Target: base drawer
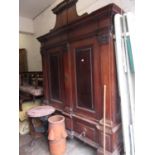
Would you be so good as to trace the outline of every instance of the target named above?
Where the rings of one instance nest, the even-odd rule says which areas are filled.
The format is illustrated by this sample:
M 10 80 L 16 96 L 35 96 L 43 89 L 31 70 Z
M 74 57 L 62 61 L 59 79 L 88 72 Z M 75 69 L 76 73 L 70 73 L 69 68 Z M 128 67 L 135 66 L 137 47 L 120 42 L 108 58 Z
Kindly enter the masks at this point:
M 95 142 L 98 142 L 98 137 L 97 133 L 96 126 L 82 120 L 75 118 L 73 118 L 73 123 L 74 121 L 73 126 L 73 130 L 82 136 L 86 137 Z

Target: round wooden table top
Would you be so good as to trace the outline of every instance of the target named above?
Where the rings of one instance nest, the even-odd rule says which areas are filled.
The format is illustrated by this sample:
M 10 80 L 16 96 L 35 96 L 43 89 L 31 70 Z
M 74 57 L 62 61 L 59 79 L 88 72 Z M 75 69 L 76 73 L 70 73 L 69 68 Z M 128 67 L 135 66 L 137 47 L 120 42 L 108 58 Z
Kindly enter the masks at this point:
M 27 111 L 28 116 L 31 117 L 41 117 L 49 115 L 55 112 L 55 108 L 51 106 L 47 105 L 43 105 L 45 106 L 39 106 L 32 108 L 31 109 Z

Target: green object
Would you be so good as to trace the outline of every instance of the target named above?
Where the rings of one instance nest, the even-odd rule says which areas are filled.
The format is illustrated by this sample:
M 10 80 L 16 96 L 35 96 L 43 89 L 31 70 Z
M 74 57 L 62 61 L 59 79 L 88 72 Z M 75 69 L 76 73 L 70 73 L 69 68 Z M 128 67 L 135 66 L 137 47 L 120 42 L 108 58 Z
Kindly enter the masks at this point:
M 131 45 L 130 38 L 128 35 L 126 38 L 127 48 L 129 59 L 130 69 L 132 73 L 135 73 L 134 65 L 133 58 Z

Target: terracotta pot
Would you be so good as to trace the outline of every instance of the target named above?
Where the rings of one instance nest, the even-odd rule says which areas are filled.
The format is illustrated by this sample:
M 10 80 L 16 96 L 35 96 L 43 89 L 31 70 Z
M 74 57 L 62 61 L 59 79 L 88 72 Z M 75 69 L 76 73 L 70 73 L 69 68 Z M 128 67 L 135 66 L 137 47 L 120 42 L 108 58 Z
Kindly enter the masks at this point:
M 63 139 L 56 141 L 57 140 L 53 141 L 49 141 L 49 147 L 51 155 L 64 155 L 66 148 L 66 139 Z
M 49 145 L 50 153 L 53 155 L 63 155 L 65 153 L 66 147 L 66 140 L 67 134 L 65 128 L 65 117 L 60 115 L 54 115 L 56 116 L 52 116 L 48 118 L 49 125 L 48 132 Z
M 67 135 L 65 128 L 65 117 L 60 115 L 54 115 L 56 116 L 52 116 L 48 118 L 49 125 L 48 130 L 48 139 L 50 140 L 54 140 L 58 141 L 59 140 L 64 139 L 68 136 Z

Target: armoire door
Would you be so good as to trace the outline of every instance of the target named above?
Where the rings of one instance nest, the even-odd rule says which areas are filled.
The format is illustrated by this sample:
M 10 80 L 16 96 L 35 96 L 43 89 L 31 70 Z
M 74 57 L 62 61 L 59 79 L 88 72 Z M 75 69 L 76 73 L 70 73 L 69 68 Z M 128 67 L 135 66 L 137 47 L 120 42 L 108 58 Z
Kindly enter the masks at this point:
M 99 47 L 97 42 L 95 38 L 91 38 L 93 39 L 87 39 L 79 41 L 76 42 L 71 44 L 72 60 L 73 66 L 72 64 L 73 78 L 73 82 L 74 102 L 74 112 L 78 114 L 82 114 L 86 116 L 86 115 L 91 117 L 98 118 L 99 116 L 99 110 L 101 107 L 101 102 L 102 100 L 101 95 L 101 91 L 100 70 L 100 56 Z
M 65 90 L 64 71 L 64 59 L 63 55 L 64 55 L 62 51 L 58 49 L 55 49 L 48 53 L 49 65 L 49 89 L 50 103 L 54 106 L 61 109 L 64 107 L 65 99 Z

